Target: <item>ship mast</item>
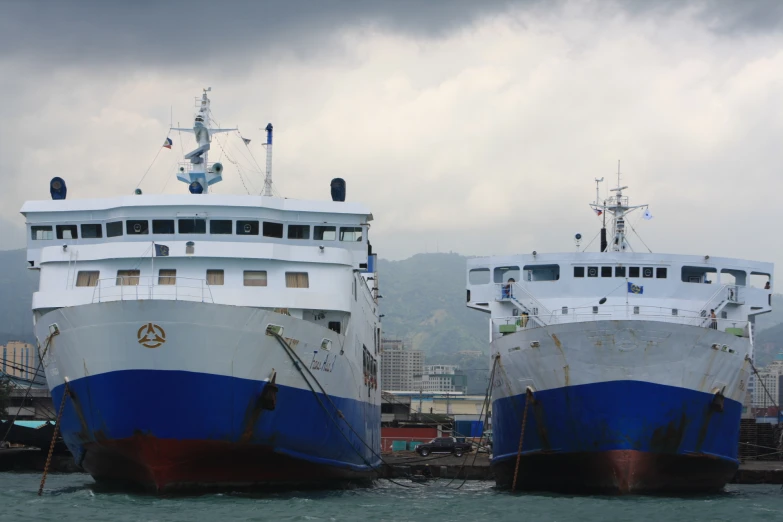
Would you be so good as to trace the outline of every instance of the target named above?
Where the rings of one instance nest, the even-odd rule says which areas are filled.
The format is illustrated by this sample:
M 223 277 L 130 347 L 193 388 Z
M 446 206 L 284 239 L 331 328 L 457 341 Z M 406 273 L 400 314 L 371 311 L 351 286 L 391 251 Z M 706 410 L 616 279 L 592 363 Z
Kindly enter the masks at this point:
M 628 189 L 628 186 L 621 186 L 620 162 L 618 160 L 617 183 L 617 187 L 609 190 L 614 194 L 601 204 L 597 201 L 589 206 L 600 212 L 605 216 L 607 212 L 611 214 L 613 236 L 611 242 L 607 246 L 606 251 L 622 252 L 633 250 L 628 240 L 626 225 L 626 217 L 636 209 L 647 208 L 647 205 L 630 206 L 628 197 L 623 195 L 623 190 Z
M 236 131 L 236 128 L 223 129 L 209 127 L 210 117 L 210 102 L 207 93 L 211 91 L 211 87 L 203 89 L 202 97 L 196 100 L 196 106 L 198 110 L 195 115 L 193 128 L 174 128 L 170 129 L 185 132 L 190 132 L 194 134 L 198 147 L 184 156 L 188 162 L 180 164 L 177 176 L 179 180 L 189 184 L 189 191 L 194 194 L 208 194 L 209 186 L 221 181 L 223 166 L 219 163 L 208 164 L 208 154 L 213 134 Z

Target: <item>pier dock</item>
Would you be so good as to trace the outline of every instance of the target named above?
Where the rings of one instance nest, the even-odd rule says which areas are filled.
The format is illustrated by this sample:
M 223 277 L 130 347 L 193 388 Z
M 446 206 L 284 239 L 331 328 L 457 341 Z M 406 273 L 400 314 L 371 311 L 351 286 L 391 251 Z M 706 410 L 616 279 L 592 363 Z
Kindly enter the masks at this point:
M 396 452 L 383 455 L 387 464 L 384 476 L 388 478 L 401 478 L 418 473 L 428 464 L 434 477 L 466 479 L 471 480 L 490 480 L 494 478 L 489 463 L 489 457 L 487 453 L 471 453 L 459 458 L 452 455 L 433 455 L 426 458 L 420 456 L 414 452 Z M 783 461 L 747 461 L 740 464 L 739 470 L 731 482 L 737 484 L 783 484 Z

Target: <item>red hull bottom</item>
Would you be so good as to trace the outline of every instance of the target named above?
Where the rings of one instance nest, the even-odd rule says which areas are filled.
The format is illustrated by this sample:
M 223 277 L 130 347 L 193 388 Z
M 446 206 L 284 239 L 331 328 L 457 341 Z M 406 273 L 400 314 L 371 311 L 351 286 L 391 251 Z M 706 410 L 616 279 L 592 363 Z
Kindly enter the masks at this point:
M 128 439 L 94 442 L 85 445 L 86 453 L 81 465 L 100 483 L 135 487 L 157 493 L 206 489 L 287 488 L 337 488 L 352 484 L 370 483 L 378 474 L 374 471 L 356 471 L 346 468 L 313 463 L 273 452 L 270 447 L 248 444 L 212 441 L 189 441 L 162 439 L 147 436 L 136 436 Z
M 719 491 L 731 480 L 738 468 L 737 464 L 723 459 L 702 455 L 685 455 L 659 454 L 630 450 L 614 450 L 602 452 L 563 454 L 531 454 L 522 456 L 519 466 L 516 490 L 540 490 L 575 493 L 629 494 L 634 493 L 698 493 Z M 511 488 L 517 459 L 511 458 L 492 465 L 498 487 Z

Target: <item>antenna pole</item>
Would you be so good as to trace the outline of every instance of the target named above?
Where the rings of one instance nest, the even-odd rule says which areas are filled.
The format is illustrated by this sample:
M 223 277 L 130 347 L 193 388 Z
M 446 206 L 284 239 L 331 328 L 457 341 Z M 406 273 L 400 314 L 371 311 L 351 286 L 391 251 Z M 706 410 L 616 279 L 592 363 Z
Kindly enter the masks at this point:
M 267 140 L 265 145 L 266 149 L 266 172 L 264 184 L 264 196 L 272 196 L 272 154 L 273 132 L 273 127 L 270 122 L 265 129 L 267 133 Z

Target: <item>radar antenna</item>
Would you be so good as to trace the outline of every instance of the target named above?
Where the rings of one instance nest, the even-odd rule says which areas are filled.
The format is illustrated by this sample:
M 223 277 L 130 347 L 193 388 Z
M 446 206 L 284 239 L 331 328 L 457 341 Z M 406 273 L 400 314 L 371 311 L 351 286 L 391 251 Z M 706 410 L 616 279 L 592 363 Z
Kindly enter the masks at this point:
M 190 132 L 194 134 L 198 147 L 185 155 L 184 159 L 189 161 L 180 164 L 177 175 L 179 180 L 189 184 L 190 192 L 196 194 L 209 193 L 209 186 L 221 181 L 223 166 L 219 163 L 210 164 L 207 159 L 213 134 L 236 131 L 236 128 L 209 128 L 210 115 L 210 102 L 207 93 L 211 92 L 211 87 L 203 89 L 202 98 L 196 98 L 196 106 L 198 110 L 195 115 L 193 128 L 174 128 L 170 129 L 185 132 Z

